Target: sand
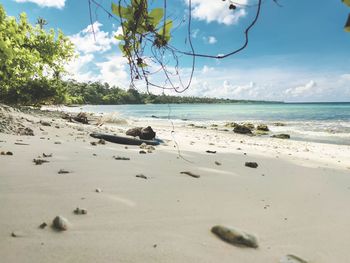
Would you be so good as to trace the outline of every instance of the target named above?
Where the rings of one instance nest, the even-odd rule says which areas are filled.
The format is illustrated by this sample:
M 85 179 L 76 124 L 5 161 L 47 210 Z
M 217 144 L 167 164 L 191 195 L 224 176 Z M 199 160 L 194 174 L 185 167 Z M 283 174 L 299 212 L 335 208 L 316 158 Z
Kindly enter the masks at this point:
M 22 124 L 33 129 L 35 136 L 23 136 L 0 133 L 0 151 L 12 151 L 14 156 L 0 155 L 0 262 L 184 262 L 223 262 L 258 263 L 278 262 L 285 254 L 293 254 L 314 263 L 348 262 L 349 258 L 350 226 L 350 146 L 323 144 L 247 136 L 209 129 L 194 128 L 175 125 L 175 133 L 171 124 L 157 121 L 131 121 L 121 124 L 107 124 L 100 127 L 70 123 L 58 117 L 21 114 Z M 91 131 L 101 131 L 122 134 L 128 127 L 151 125 L 165 144 L 159 146 L 151 153 L 139 154 L 140 148 L 109 143 L 93 146 L 89 143 L 97 140 L 88 136 Z M 259 249 L 237 247 L 224 242 L 211 233 L 211 228 L 216 225 L 232 226 L 258 236 Z M 69 221 L 68 231 L 59 232 L 50 227 L 52 221 L 59 214 Z M 41 165 L 34 165 L 33 160 L 44 153 L 54 155 L 44 159 L 50 161 Z M 258 168 L 254 169 L 243 165 L 247 162 L 258 162 Z M 87 214 L 74 214 L 76 207 L 87 209 Z M 197 179 L 180 172 L 188 171 L 201 176 Z M 40 119 L 53 123 L 51 127 L 41 126 Z M 131 160 L 115 160 L 113 156 L 127 157 Z M 44 221 L 50 226 L 43 229 L 38 228 Z M 61 168 L 70 173 L 57 174 Z M 135 176 L 144 174 L 147 179 Z M 207 149 L 216 153 L 206 153 Z M 21 143 L 30 145 L 15 145 Z

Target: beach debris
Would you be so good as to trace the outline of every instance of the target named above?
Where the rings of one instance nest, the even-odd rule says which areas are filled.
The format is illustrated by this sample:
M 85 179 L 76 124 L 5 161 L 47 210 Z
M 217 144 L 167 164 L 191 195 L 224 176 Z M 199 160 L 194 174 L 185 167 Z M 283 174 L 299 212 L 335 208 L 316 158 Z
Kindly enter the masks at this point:
M 103 191 L 99 188 L 97 188 L 96 187 L 95 192 L 100 193 Z
M 253 248 L 257 248 L 258 247 L 258 243 L 257 238 L 253 235 L 237 229 L 235 228 L 231 228 L 223 226 L 218 225 L 213 227 L 212 226 L 211 232 L 221 239 L 222 240 L 236 246 L 244 246 Z
M 284 139 L 290 139 L 290 135 L 288 134 L 278 134 L 270 136 L 273 138 Z
M 223 165 L 220 163 L 221 162 L 215 161 L 215 164 L 219 166 Z
M 63 144 L 59 141 L 55 141 L 54 144 Z
M 48 223 L 44 222 L 43 223 L 39 225 L 39 228 L 43 229 L 46 228 L 47 224 Z
M 41 119 L 40 124 L 43 126 L 51 126 L 51 123 L 50 123 L 46 121 L 42 121 Z
M 51 154 L 46 154 L 44 153 L 42 154 L 44 158 L 49 158 L 53 156 L 52 152 Z
M 91 142 L 89 143 L 93 146 L 97 146 L 97 142 Z
M 280 263 L 307 263 L 309 262 L 297 256 L 290 254 L 285 256 L 280 259 Z
M 76 114 L 78 115 L 72 118 L 72 119 L 77 122 L 84 124 L 88 124 L 88 121 L 87 114 L 83 112 L 78 113 L 80 114 Z
M 257 168 L 258 166 L 259 165 L 255 162 L 245 162 L 245 166 L 248 167 L 253 168 Z
M 95 153 L 91 154 L 94 156 L 97 156 L 97 154 Z
M 14 144 L 17 145 L 21 145 L 26 146 L 31 145 L 26 143 L 15 142 Z
M 148 177 L 146 177 L 146 176 L 142 174 L 140 174 L 136 175 L 137 178 L 148 179 Z
M 52 227 L 56 229 L 56 230 L 63 231 L 67 230 L 68 228 L 68 220 L 65 218 L 61 216 L 57 216 L 53 219 L 52 226 Z
M 114 156 L 112 157 L 116 160 L 130 160 L 130 158 L 128 157 Z
M 146 128 L 142 128 L 141 131 L 140 139 L 149 140 L 151 140 L 155 138 L 156 134 L 154 131 L 151 127 L 152 126 L 147 126 Z
M 269 131 L 269 129 L 267 125 L 265 124 L 259 124 L 258 126 L 257 124 L 256 130 L 261 131 L 267 131 L 265 132 Z
M 137 136 L 141 139 L 147 140 L 151 140 L 154 139 L 156 134 L 151 127 L 152 126 L 148 126 L 144 128 L 142 127 L 137 127 L 129 129 L 126 131 L 126 135 L 133 136 L 133 137 L 137 137 Z
M 103 145 L 107 144 L 105 143 L 107 142 L 103 139 L 101 139 L 96 143 Z
M 87 214 L 87 210 L 86 209 L 77 207 L 74 211 L 75 214 Z
M 250 128 L 244 125 L 240 125 L 238 123 L 234 128 L 234 133 L 243 134 L 251 134 L 252 132 Z
M 25 128 L 19 128 L 18 131 L 19 135 L 26 136 L 34 136 L 34 132 L 31 128 L 27 127 Z
M 183 171 L 179 173 L 181 174 L 185 174 L 190 176 L 194 178 L 200 178 L 200 175 L 195 174 L 189 171 Z
M 140 149 L 139 154 L 146 154 L 147 152 L 143 150 L 141 150 Z
M 6 155 L 11 156 L 14 154 L 10 151 L 6 151 L 8 152 L 2 151 L 1 150 L 0 155 Z
M 35 164 L 36 165 L 41 165 L 41 164 L 49 162 L 49 161 L 38 158 L 37 159 L 33 159 L 33 161 Z
M 71 172 L 63 169 L 60 169 L 58 172 L 58 174 L 67 174 Z
M 214 154 L 218 151 L 215 151 L 207 150 L 206 153 Z

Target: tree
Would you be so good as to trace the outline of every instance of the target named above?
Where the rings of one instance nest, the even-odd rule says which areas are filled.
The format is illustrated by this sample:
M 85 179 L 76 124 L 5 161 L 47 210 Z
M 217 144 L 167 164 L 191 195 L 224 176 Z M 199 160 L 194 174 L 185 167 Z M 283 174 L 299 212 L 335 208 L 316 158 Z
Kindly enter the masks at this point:
M 37 19 L 37 20 L 36 24 L 39 25 L 40 29 L 43 29 L 45 25 L 49 24 L 48 23 L 44 18 L 40 17 Z
M 41 28 L 33 26 L 28 23 L 26 14 L 22 13 L 18 19 L 7 16 L 4 8 L 0 4 L 0 93 L 1 95 L 0 100 L 18 104 L 22 99 L 27 103 L 27 92 L 34 92 L 33 87 L 39 87 L 43 89 L 52 90 L 47 85 L 52 84 L 65 72 L 64 65 L 74 57 L 74 46 L 66 36 L 60 31 L 56 32 L 52 29 L 47 32 Z M 46 93 L 42 93 L 48 95 L 47 99 L 55 94 L 50 92 Z M 57 94 L 60 92 L 57 88 Z M 30 85 L 31 89 L 27 89 Z

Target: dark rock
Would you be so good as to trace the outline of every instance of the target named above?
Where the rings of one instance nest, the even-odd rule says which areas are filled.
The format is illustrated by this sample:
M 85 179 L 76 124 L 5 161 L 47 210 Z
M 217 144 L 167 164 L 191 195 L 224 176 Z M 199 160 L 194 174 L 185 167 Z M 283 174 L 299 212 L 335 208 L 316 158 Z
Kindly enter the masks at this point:
M 219 166 L 223 165 L 220 163 L 221 162 L 215 161 L 215 164 Z
M 257 168 L 258 166 L 259 165 L 255 162 L 245 162 L 245 166 L 248 167 L 253 168 Z
M 40 124 L 43 126 L 51 126 L 51 124 L 49 122 L 45 121 L 40 121 Z
M 12 152 L 8 151 L 7 150 L 6 155 L 12 156 L 14 154 Z
M 254 124 L 253 124 L 249 122 L 245 123 L 243 123 L 242 126 L 244 126 L 250 129 L 251 130 L 253 130 L 255 128 Z
M 19 128 L 18 133 L 19 131 L 19 135 L 26 136 L 34 136 L 34 132 L 31 128 L 25 127 L 27 128 Z
M 43 153 L 43 157 L 45 158 L 49 158 L 52 157 L 53 154 L 51 153 L 52 154 L 47 154 Z
M 58 172 L 58 174 L 67 174 L 71 172 L 63 169 L 60 169 Z
M 101 139 L 96 143 L 103 145 L 107 144 L 105 143 L 107 142 L 103 139 Z
M 257 238 L 253 235 L 233 228 L 229 228 L 224 226 L 214 226 L 211 230 L 212 234 L 213 233 L 220 238 L 220 239 L 233 245 L 240 246 L 244 246 L 253 248 L 257 248 L 258 247 L 258 243 Z
M 56 216 L 53 221 L 52 223 L 52 227 L 56 229 L 56 230 L 63 231 L 67 230 L 68 228 L 68 220 L 61 216 Z
M 87 209 L 85 209 L 77 207 L 74 211 L 75 214 L 87 214 Z
M 141 133 L 142 127 L 137 127 L 129 129 L 126 131 L 126 135 L 136 137 L 141 135 Z
M 146 154 L 147 152 L 143 150 L 141 150 L 140 149 L 139 154 Z
M 48 223 L 44 222 L 38 226 L 40 227 L 39 228 L 43 229 L 48 225 L 46 224 Z
M 215 151 L 207 150 L 206 153 L 216 154 L 215 153 L 217 152 Z
M 238 124 L 234 122 L 228 122 L 230 123 L 226 123 L 224 126 L 224 127 L 231 128 L 235 128 Z
M 270 136 L 273 138 L 286 139 L 290 139 L 290 135 L 288 134 L 278 134 Z
M 260 125 L 257 125 L 256 129 L 260 131 L 269 131 L 269 129 L 267 125 L 263 124 L 258 124 Z
M 131 158 L 127 157 L 114 156 L 112 157 L 116 160 L 131 160 L 129 159 Z
M 251 129 L 243 125 L 241 125 L 237 124 L 233 131 L 236 133 L 243 134 L 252 134 L 252 133 Z
M 149 140 L 151 140 L 155 138 L 156 134 L 151 127 L 152 126 L 147 126 L 149 127 L 143 128 L 141 130 L 140 139 Z

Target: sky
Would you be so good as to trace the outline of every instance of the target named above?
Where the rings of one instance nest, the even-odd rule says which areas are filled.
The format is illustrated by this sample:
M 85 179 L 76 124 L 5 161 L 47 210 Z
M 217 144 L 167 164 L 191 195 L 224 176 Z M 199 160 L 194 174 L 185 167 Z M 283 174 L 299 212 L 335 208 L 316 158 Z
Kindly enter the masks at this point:
M 290 102 L 331 101 L 350 101 L 350 33 L 344 32 L 344 25 L 350 12 L 350 8 L 345 5 L 339 0 L 292 0 L 278 0 L 279 6 L 272 0 L 263 0 L 260 18 L 250 33 L 248 47 L 238 54 L 222 60 L 215 59 L 197 58 L 194 74 L 190 88 L 180 95 L 189 96 L 215 97 L 235 99 L 273 100 Z M 101 81 L 127 89 L 129 85 L 129 70 L 127 62 L 118 49 L 119 41 L 113 37 L 122 31 L 117 21 L 108 17 L 102 10 L 92 6 L 92 25 L 90 19 L 88 2 L 84 0 L 0 0 L 9 15 L 18 17 L 19 13 L 26 12 L 30 21 L 34 24 L 38 17 L 44 17 L 48 22 L 47 28 L 60 28 L 75 44 L 78 57 L 66 66 L 70 77 L 79 81 Z M 240 47 L 244 41 L 244 30 L 255 16 L 257 0 L 235 0 L 243 5 L 235 10 L 229 10 L 229 0 L 192 0 L 192 18 L 191 37 L 197 53 L 216 55 L 227 53 Z M 173 0 L 168 2 L 167 14 L 174 23 L 171 45 L 181 50 L 189 51 L 189 44 L 187 34 L 188 0 Z M 179 56 L 180 75 L 185 86 L 189 79 L 192 58 L 188 56 Z M 151 77 L 154 82 L 162 84 L 166 78 L 159 74 Z M 111 0 L 96 0 L 110 11 Z M 140 91 L 145 91 L 145 82 L 138 82 L 137 86 Z M 151 0 L 154 7 L 164 2 L 160 0 Z M 150 92 L 157 93 L 164 91 L 154 87 Z M 169 65 L 169 70 L 174 69 L 172 60 Z M 166 90 L 165 94 L 174 94 L 173 91 Z

